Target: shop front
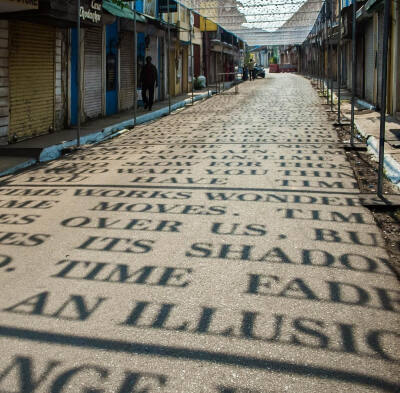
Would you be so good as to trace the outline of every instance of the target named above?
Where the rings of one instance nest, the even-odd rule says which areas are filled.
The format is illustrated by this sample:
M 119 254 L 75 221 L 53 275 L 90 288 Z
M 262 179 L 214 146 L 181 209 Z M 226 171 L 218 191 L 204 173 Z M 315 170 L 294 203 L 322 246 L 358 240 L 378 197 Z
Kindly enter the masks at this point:
M 135 42 L 134 37 L 136 20 L 137 45 L 136 52 L 137 59 L 142 65 L 144 61 L 144 43 L 144 36 L 143 32 L 146 24 L 146 18 L 137 12 L 135 17 L 134 10 L 127 7 L 122 9 L 108 0 L 103 2 L 103 8 L 109 13 L 119 18 L 116 23 L 107 27 L 107 53 L 106 58 L 108 62 L 112 59 L 112 63 L 107 65 L 106 75 L 107 93 L 107 115 L 120 111 L 125 111 L 133 108 L 134 104 L 134 93 L 138 86 L 137 79 L 140 71 L 135 63 Z M 138 91 L 137 98 L 139 102 L 142 98 Z M 116 61 L 112 58 L 116 55 Z M 111 66 L 117 65 L 116 69 Z
M 103 14 L 101 0 L 89 1 L 85 0 L 81 2 L 81 9 L 80 13 L 81 21 L 81 45 L 80 50 L 81 78 L 78 82 L 78 52 L 77 29 L 73 28 L 70 32 L 71 45 L 70 60 L 70 125 L 76 125 L 79 111 L 82 120 L 92 119 L 102 116 L 105 110 L 105 105 L 103 97 L 103 77 L 104 73 L 103 68 L 104 63 L 103 58 L 104 32 L 105 32 L 104 23 L 114 21 L 114 18 L 104 19 Z M 81 90 L 81 107 L 78 111 L 78 89 Z
M 67 30 L 76 14 L 69 12 L 74 5 L 59 2 L 55 0 L 25 1 L 3 0 L 0 5 L 1 35 L 9 39 L 1 39 L 0 48 L 2 61 L 0 86 L 2 93 L 0 100 L 0 132 L 1 143 L 13 143 L 51 132 L 64 127 L 67 113 L 66 59 L 66 46 Z M 73 17 L 69 22 L 68 16 Z
M 9 142 L 15 142 L 54 131 L 55 97 L 55 48 L 56 30 L 53 26 L 38 24 L 17 20 L 9 20 L 9 27 L 9 131 L 8 136 Z

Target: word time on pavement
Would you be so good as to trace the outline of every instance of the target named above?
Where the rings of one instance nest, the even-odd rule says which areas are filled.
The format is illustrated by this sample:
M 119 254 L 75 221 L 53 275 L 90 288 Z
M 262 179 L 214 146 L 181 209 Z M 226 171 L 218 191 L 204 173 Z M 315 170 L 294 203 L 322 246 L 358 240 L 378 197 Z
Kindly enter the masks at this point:
M 150 124 L 141 125 L 119 137 L 1 179 L 0 198 L 0 287 L 0 392 L 199 393 L 354 392 L 400 392 L 400 296 L 398 280 L 385 249 L 382 236 L 370 212 L 361 205 L 357 182 L 336 134 L 308 81 L 297 75 L 278 74 L 240 86 L 240 95 L 219 95 Z

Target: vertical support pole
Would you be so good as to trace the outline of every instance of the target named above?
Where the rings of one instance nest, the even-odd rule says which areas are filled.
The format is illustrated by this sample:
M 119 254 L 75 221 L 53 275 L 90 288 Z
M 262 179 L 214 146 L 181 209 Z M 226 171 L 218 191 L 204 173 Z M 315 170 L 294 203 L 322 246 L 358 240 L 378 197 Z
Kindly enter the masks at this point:
M 218 74 L 217 69 L 217 51 L 215 51 L 214 54 L 215 62 L 214 60 L 215 76 L 216 90 L 216 94 L 218 94 L 218 79 L 217 72 Z
M 356 80 L 357 75 L 356 62 L 356 52 L 357 48 L 356 43 L 356 0 L 352 0 L 352 8 L 353 6 L 352 13 L 352 89 L 351 112 L 351 132 L 350 141 L 352 146 L 354 145 L 355 123 L 355 102 Z
M 322 71 L 321 52 L 321 38 L 320 40 L 321 32 L 321 23 L 319 20 L 318 24 L 317 47 L 318 65 L 319 83 L 319 87 L 320 93 L 322 90 Z
M 137 70 L 138 72 L 137 65 L 137 34 L 136 13 L 136 3 L 134 0 L 134 67 L 135 73 L 134 71 L 135 76 L 134 85 L 134 96 L 133 109 L 134 123 L 134 127 L 136 127 L 137 121 L 137 83 L 138 79 Z
M 209 38 L 207 28 L 207 18 L 204 17 L 204 21 L 205 39 L 204 45 L 205 49 L 205 73 L 207 78 L 206 80 L 206 84 L 208 92 L 208 97 L 210 97 L 209 86 L 210 88 L 210 77 L 211 73 L 210 60 L 210 53 Z M 211 97 L 212 95 L 212 90 L 211 92 Z
M 333 42 L 332 44 L 333 38 L 332 40 L 333 34 L 333 11 L 334 13 L 333 6 L 333 0 L 331 0 L 331 5 L 330 16 L 329 21 L 330 19 L 330 35 L 329 44 L 330 52 L 329 56 L 330 72 L 330 85 L 331 89 L 330 104 L 330 111 L 332 112 L 334 111 L 333 107 L 334 95 L 334 80 L 332 68 L 333 58 L 332 59 L 333 51 Z
M 322 90 L 322 95 L 324 95 L 323 75 L 323 71 L 322 54 L 322 36 L 321 29 L 322 31 L 321 25 L 321 21 L 319 21 L 318 48 L 318 53 L 319 71 L 319 75 L 320 93 Z
M 170 2 L 171 1 L 167 0 L 167 31 L 168 29 L 167 36 L 168 36 L 167 41 L 167 49 L 168 53 L 167 58 L 167 64 L 168 90 L 168 102 L 169 114 L 171 114 L 171 92 L 170 63 L 170 12 Z
M 338 9 L 339 17 L 339 25 L 338 23 L 339 31 L 339 36 L 337 48 L 337 75 L 338 93 L 337 98 L 338 96 L 338 113 L 337 124 L 340 125 L 341 123 L 341 85 L 342 73 L 341 75 L 342 69 L 342 52 L 341 54 L 342 48 L 342 20 L 341 16 L 342 8 L 342 0 L 339 0 L 339 11 Z
M 317 60 L 315 56 L 315 46 L 311 40 L 311 71 L 314 76 L 314 81 L 315 79 L 318 83 L 317 68 Z M 316 39 L 314 36 L 314 40 L 316 41 Z
M 221 70 L 222 88 L 222 92 L 224 91 L 225 81 L 224 69 L 223 58 L 223 48 L 222 37 L 222 33 L 221 36 Z M 221 92 L 221 86 L 220 88 L 220 94 Z
M 77 0 L 77 39 L 78 43 L 77 52 L 77 89 L 77 103 L 78 107 L 77 114 L 77 147 L 80 147 L 80 139 L 81 117 L 81 45 L 80 22 L 80 0 Z
M 387 69 L 388 47 L 390 16 L 391 0 L 385 0 L 384 7 L 384 21 L 383 44 L 382 69 L 381 101 L 380 128 L 379 153 L 378 183 L 377 192 L 378 197 L 382 197 L 383 193 L 383 179 L 384 157 L 385 130 L 386 122 L 386 103 L 387 81 Z
M 324 22 L 325 32 L 324 53 L 324 72 L 326 84 L 327 92 L 327 102 L 325 103 L 329 104 L 329 74 L 330 68 L 329 55 L 328 50 L 329 52 L 328 35 L 328 20 L 327 13 L 328 11 L 327 0 L 325 0 L 325 5 L 324 9 L 325 13 L 325 18 Z M 326 63 L 325 65 L 325 61 L 326 59 Z
M 194 61 L 193 56 L 194 58 L 194 53 L 192 41 L 192 35 L 193 27 L 190 22 L 190 46 L 191 64 L 191 79 L 192 83 L 191 84 L 192 102 L 192 106 L 194 103 Z M 192 14 L 190 10 L 190 20 L 192 20 Z
M 316 66 L 315 55 L 315 50 L 312 39 L 311 42 L 311 71 L 313 78 L 314 82 L 316 78 L 316 69 L 315 64 Z
M 313 42 L 311 47 L 312 51 L 312 63 L 313 61 L 312 69 L 314 77 L 314 78 L 318 84 L 318 80 L 317 61 L 316 50 L 317 40 L 315 35 L 314 40 L 314 45 Z

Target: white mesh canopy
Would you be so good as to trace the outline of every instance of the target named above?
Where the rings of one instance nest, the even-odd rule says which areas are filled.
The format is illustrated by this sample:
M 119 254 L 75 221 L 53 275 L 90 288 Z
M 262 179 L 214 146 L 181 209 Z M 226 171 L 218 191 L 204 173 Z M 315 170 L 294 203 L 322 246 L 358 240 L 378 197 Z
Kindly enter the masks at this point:
M 187 0 L 181 2 L 217 23 L 227 30 L 234 33 L 247 42 L 249 46 L 264 45 L 290 45 L 301 44 L 306 38 L 313 26 L 323 3 L 322 0 L 243 0 L 240 1 L 232 0 L 223 1 L 218 0 Z

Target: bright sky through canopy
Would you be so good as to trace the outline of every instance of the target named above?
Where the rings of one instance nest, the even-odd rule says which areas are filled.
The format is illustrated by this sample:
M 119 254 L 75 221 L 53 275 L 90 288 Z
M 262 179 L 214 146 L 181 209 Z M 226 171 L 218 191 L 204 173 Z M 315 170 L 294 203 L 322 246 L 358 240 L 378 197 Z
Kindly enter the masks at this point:
M 238 6 L 238 10 L 244 14 L 248 23 L 243 24 L 244 27 L 262 29 L 269 32 L 277 30 L 280 27 L 295 14 L 306 1 L 302 1 L 296 0 L 292 1 L 278 0 L 241 0 L 240 2 L 243 6 Z
M 261 45 L 289 45 L 300 44 L 304 41 L 311 30 L 322 7 L 323 0 L 228 0 L 223 2 L 213 1 L 206 1 L 200 3 L 209 5 L 213 4 L 217 9 L 215 15 L 218 15 L 216 22 L 226 29 L 235 33 L 247 42 L 250 46 Z
M 181 0 L 187 6 L 196 10 L 201 14 L 220 25 L 227 30 L 236 34 L 244 40 L 251 46 L 260 45 L 289 45 L 302 44 L 311 30 L 315 22 L 323 4 L 323 0 L 210 0 Z

